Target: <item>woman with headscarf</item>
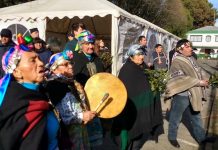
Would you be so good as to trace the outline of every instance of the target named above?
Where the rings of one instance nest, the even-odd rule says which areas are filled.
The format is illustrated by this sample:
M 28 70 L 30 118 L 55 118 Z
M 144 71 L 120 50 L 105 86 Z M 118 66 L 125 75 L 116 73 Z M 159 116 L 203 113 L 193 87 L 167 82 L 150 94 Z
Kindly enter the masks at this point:
M 158 136 L 163 133 L 163 124 L 161 106 L 160 100 L 155 98 L 155 97 L 151 91 L 149 83 L 144 72 L 144 68 L 146 67 L 144 63 L 144 53 L 140 45 L 136 44 L 130 47 L 127 53 L 127 58 L 128 56 L 126 63 L 122 67 L 118 76 L 124 84 L 127 90 L 128 97 L 126 106 L 123 111 L 119 116 L 115 118 L 114 122 L 113 127 L 115 134 L 120 135 L 121 145 L 121 149 L 124 150 L 129 149 L 133 150 L 138 150 L 141 148 L 148 137 L 151 136 L 157 141 Z
M 49 145 L 50 139 L 48 139 L 52 133 L 58 131 L 58 123 L 53 113 L 49 113 L 49 105 L 47 97 L 41 91 L 39 84 L 43 81 L 44 77 L 44 67 L 37 54 L 31 50 L 31 48 L 23 44 L 19 44 L 14 47 L 9 49 L 5 54 L 2 59 L 3 69 L 5 72 L 5 76 L 1 79 L 0 84 L 0 150 L 13 150 L 17 149 L 24 150 L 46 150 L 50 149 Z M 48 120 L 52 121 L 53 128 L 48 131 L 46 129 L 48 124 Z M 53 146 L 57 148 L 57 141 L 53 141 L 55 146 Z
M 61 53 L 57 53 L 53 55 L 50 59 L 48 66 L 50 70 L 50 76 L 48 76 L 48 82 L 46 86 L 48 93 L 50 99 L 53 104 L 60 115 L 60 117 L 63 122 L 65 128 L 66 128 L 69 138 L 71 144 L 65 149 L 82 150 L 90 150 L 90 145 L 87 132 L 86 124 L 95 118 L 96 112 L 92 111 L 89 111 L 86 105 L 85 98 L 85 94 L 81 86 L 78 82 L 73 79 L 74 72 L 73 65 L 70 60 L 74 57 L 72 51 L 68 50 Z

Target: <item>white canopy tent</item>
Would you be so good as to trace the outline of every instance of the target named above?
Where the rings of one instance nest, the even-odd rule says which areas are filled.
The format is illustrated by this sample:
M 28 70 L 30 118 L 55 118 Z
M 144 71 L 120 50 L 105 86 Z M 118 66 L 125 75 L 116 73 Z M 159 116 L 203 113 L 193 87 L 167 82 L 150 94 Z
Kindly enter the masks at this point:
M 38 0 L 30 2 L 0 9 L 0 29 L 4 28 L 8 28 L 12 30 L 15 36 L 18 32 L 22 32 L 25 35 L 29 34 L 28 29 L 35 27 L 39 28 L 40 37 L 46 41 L 53 40 L 59 41 L 60 45 L 63 46 L 66 41 L 66 35 L 69 31 L 72 23 L 77 22 L 84 22 L 88 29 L 98 37 L 102 38 L 109 44 L 113 58 L 112 73 L 117 75 L 120 68 L 123 62 L 123 56 L 127 48 L 132 44 L 136 42 L 137 37 L 141 35 L 145 35 L 149 32 L 149 36 L 155 35 L 157 38 L 156 44 L 158 42 L 162 44 L 167 42 L 167 51 L 171 49 L 174 42 L 178 40 L 179 38 L 163 29 L 143 19 L 129 13 L 106 0 Z M 154 43 L 155 42 L 150 42 L 151 50 Z

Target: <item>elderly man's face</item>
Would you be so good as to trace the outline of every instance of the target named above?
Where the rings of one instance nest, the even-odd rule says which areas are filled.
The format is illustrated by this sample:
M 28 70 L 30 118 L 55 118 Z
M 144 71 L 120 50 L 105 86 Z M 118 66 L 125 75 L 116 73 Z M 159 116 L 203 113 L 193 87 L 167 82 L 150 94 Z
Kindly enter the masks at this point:
M 1 36 L 1 41 L 3 45 L 5 45 L 9 43 L 10 39 L 11 38 L 7 37 Z
M 94 44 L 92 43 L 86 42 L 82 44 L 82 51 L 87 54 L 92 54 L 94 51 Z
M 42 61 L 41 61 L 36 53 L 32 51 L 33 52 L 23 52 L 21 59 L 16 69 L 14 70 L 18 73 L 15 74 L 15 78 L 21 81 L 22 82 L 35 83 L 39 83 L 43 81 L 44 79 L 44 65 Z

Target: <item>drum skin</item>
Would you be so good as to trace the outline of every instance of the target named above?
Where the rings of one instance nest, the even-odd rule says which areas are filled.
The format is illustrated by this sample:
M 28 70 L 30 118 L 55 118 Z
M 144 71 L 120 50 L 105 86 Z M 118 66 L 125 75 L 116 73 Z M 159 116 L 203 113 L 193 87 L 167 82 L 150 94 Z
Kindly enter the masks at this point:
M 86 93 L 88 106 L 89 106 L 90 110 L 95 111 L 98 106 L 97 113 L 99 118 L 112 118 L 120 114 L 124 108 L 127 100 L 127 92 L 125 87 L 121 80 L 115 76 L 109 73 L 98 73 L 94 75 L 86 82 L 85 88 L 84 88 Z M 109 95 L 107 99 L 98 107 L 99 104 L 100 104 L 102 99 L 107 92 Z

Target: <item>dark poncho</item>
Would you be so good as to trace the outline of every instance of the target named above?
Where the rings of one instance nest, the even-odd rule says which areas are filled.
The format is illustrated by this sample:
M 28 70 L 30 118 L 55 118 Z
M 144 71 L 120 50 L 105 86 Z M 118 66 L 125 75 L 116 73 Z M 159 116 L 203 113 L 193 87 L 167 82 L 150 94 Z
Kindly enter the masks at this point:
M 142 66 L 138 66 L 129 59 L 127 61 L 121 69 L 119 75 L 119 77 L 124 84 L 127 90 L 128 96 L 127 103 L 123 111 L 119 116 L 115 118 L 113 128 L 116 134 L 121 134 L 121 142 L 127 142 L 127 140 L 125 136 L 128 135 L 128 140 L 131 140 L 143 134 L 152 135 L 156 137 L 163 133 L 163 125 L 161 105 L 160 98 L 159 96 L 154 96 L 150 89 L 150 86 L 145 74 Z M 127 131 L 127 134 L 123 134 L 122 131 Z M 125 143 L 121 144 L 125 146 Z
M 90 77 L 90 76 L 87 66 L 88 63 L 94 63 L 96 67 L 96 73 L 103 72 L 104 72 L 104 68 L 103 64 L 98 56 L 93 53 L 91 56 L 92 56 L 91 60 L 88 59 L 83 52 L 79 53 L 74 53 L 74 60 L 75 64 L 74 67 L 74 71 L 75 79 L 84 86 L 85 86 L 85 84 Z
M 7 90 L 2 104 L 0 108 L 0 150 L 48 150 L 48 144 L 46 128 L 47 117 L 47 110 L 49 109 L 49 105 L 47 99 L 44 95 L 37 91 L 31 90 L 24 87 L 20 84 L 12 80 Z

